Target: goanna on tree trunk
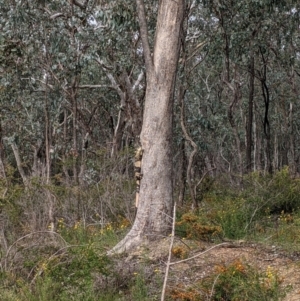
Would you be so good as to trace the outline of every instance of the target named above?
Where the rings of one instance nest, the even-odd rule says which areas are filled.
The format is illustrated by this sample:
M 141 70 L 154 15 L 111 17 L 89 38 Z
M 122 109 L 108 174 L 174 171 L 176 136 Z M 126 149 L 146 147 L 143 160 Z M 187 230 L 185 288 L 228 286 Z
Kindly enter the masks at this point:
M 161 0 L 159 6 L 156 28 L 154 48 L 152 55 L 149 45 L 147 27 L 144 8 L 144 4 L 142 0 L 136 0 L 146 69 L 147 87 L 142 129 L 141 134 L 141 146 L 143 150 L 142 169 L 143 176 L 140 182 L 139 201 L 135 221 L 131 229 L 127 235 L 111 252 L 122 252 L 137 246 L 146 239 L 153 239 L 159 236 L 163 236 L 169 233 L 172 222 L 172 209 L 173 205 L 172 184 L 172 155 L 171 151 L 172 131 L 173 101 L 173 92 L 180 47 L 181 29 L 184 13 L 184 0 Z

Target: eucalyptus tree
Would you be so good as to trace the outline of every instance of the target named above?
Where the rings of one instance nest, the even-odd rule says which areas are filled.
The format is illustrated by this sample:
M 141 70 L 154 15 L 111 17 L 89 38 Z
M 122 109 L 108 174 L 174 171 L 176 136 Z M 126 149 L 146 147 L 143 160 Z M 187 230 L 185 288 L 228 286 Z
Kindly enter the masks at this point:
M 276 82 L 276 73 L 279 77 L 286 65 L 279 63 L 274 51 L 288 55 L 287 46 L 289 37 L 295 42 L 295 34 L 297 26 L 298 10 L 298 4 L 293 1 L 210 1 L 202 1 L 202 19 L 198 17 L 198 24 L 204 19 L 207 24 L 212 24 L 214 19 L 214 26 L 202 27 L 203 39 L 208 41 L 207 45 L 200 54 L 206 57 L 205 61 L 199 66 L 195 81 L 201 76 L 200 86 L 190 89 L 189 93 L 203 89 L 204 93 L 200 92 L 202 108 L 206 102 L 209 108 L 219 108 L 218 111 L 208 109 L 208 119 L 214 127 L 213 135 L 217 138 L 209 144 L 218 146 L 212 148 L 212 153 L 216 153 L 214 160 L 219 171 L 226 171 L 221 167 L 225 162 L 228 166 L 228 171 L 236 171 L 240 174 L 244 173 L 245 167 L 249 170 L 260 168 L 270 171 L 275 164 L 274 152 L 274 140 L 280 126 L 277 122 L 276 112 L 278 107 L 278 98 L 279 87 L 283 88 L 285 81 Z M 203 128 L 201 137 L 208 137 L 212 135 Z M 197 115 L 191 104 L 191 113 L 197 120 Z M 216 116 L 219 122 L 213 122 Z M 227 110 L 227 121 L 224 115 Z M 294 59 L 292 64 L 298 63 Z M 221 126 L 219 132 L 217 125 Z M 233 139 L 232 143 L 228 138 Z M 276 85 L 278 89 L 274 89 Z
M 12 146 L 17 161 L 19 149 L 17 144 L 22 145 L 22 157 L 28 156 L 28 160 L 33 161 L 32 174 L 38 176 L 44 174 L 48 182 L 51 171 L 50 149 L 56 134 L 54 124 L 60 114 L 61 102 L 61 94 L 59 90 L 62 85 L 60 81 L 64 70 L 63 63 L 69 64 L 68 69 L 75 68 L 70 65 L 74 52 L 67 56 L 63 53 L 67 45 L 67 40 L 65 35 L 69 33 L 62 22 L 56 26 L 51 26 L 60 15 L 49 15 L 52 8 L 58 8 L 60 2 L 55 0 L 49 8 L 39 2 L 33 1 L 29 3 L 19 2 L 3 6 L 3 19 L 2 35 L 4 39 L 4 49 L 11 44 L 15 44 L 13 51 L 17 54 L 11 62 L 7 61 L 4 82 L 5 90 L 13 92 L 9 100 L 11 106 L 15 102 L 19 104 L 19 113 L 26 122 L 22 122 L 20 118 L 15 118 L 16 123 L 20 126 L 20 130 L 26 130 L 27 134 L 20 132 L 16 127 L 11 131 L 7 131 L 7 139 Z M 9 102 L 6 108 L 12 111 L 14 107 L 9 108 Z M 30 154 L 32 146 L 34 154 Z M 18 163 L 20 173 L 23 174 L 20 167 Z M 15 141 L 17 136 L 20 141 Z
M 75 183 L 83 178 L 85 171 L 86 153 L 96 152 L 96 145 L 112 150 L 110 154 L 116 154 L 120 150 L 122 143 L 128 145 L 138 137 L 141 127 L 142 104 L 144 89 L 144 77 L 142 57 L 138 50 L 140 44 L 133 4 L 129 1 L 120 1 L 98 4 L 94 1 L 53 1 L 49 3 L 37 1 L 12 3 L 1 3 L 2 21 L 1 41 L 2 45 L 4 66 L 2 81 L 2 111 L 5 112 L 2 121 L 7 140 L 14 148 L 16 154 L 20 151 L 23 159 L 28 156 L 27 162 L 32 162 L 33 167 L 28 166 L 25 173 L 38 176 L 45 174 L 49 180 L 50 175 L 62 172 L 69 183 Z M 20 128 L 9 128 L 10 117 L 5 119 L 17 109 L 17 105 L 11 106 L 14 102 L 18 103 L 18 116 L 13 116 Z
M 140 139 L 143 152 L 142 169 L 143 177 L 141 181 L 139 202 L 135 221 L 130 231 L 126 236 L 113 250 L 115 252 L 121 252 L 139 245 L 146 238 L 151 239 L 161 235 L 165 235 L 170 231 L 173 201 L 172 172 L 172 132 L 173 96 L 177 66 L 177 62 L 179 57 L 182 24 L 184 16 L 185 1 L 181 0 L 177 1 L 171 1 L 163 0 L 158 3 L 158 10 L 156 28 L 153 49 L 152 53 L 149 42 L 149 31 L 147 25 L 147 21 L 144 0 L 137 0 L 136 2 L 146 70 L 147 86 L 142 130 Z

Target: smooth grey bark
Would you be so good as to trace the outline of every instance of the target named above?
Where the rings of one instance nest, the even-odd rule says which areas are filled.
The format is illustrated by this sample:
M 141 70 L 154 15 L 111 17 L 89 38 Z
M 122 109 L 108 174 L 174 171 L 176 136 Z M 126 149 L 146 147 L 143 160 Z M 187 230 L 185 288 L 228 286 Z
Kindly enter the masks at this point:
M 145 8 L 142 0 L 136 0 L 137 8 L 146 69 L 147 86 L 142 129 L 140 140 L 143 151 L 142 168 L 143 177 L 140 184 L 139 204 L 134 224 L 129 232 L 123 240 L 117 244 L 111 252 L 114 253 L 129 250 L 139 245 L 146 239 L 153 239 L 159 236 L 167 235 L 171 231 L 172 219 L 173 198 L 172 189 L 172 153 L 171 149 L 172 139 L 173 93 L 180 47 L 181 30 L 184 14 L 184 0 L 171 1 L 169 0 L 160 0 L 159 5 L 153 54 L 152 56 L 148 40 L 148 34 L 146 21 Z

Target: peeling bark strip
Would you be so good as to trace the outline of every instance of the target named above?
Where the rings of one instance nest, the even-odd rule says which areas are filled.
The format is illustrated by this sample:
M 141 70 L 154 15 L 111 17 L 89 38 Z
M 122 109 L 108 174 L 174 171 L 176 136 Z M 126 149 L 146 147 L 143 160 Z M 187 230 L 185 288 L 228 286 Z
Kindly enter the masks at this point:
M 147 86 L 142 129 L 141 134 L 141 146 L 143 150 L 143 179 L 140 184 L 139 202 L 136 218 L 131 230 L 127 235 L 111 252 L 122 252 L 130 249 L 142 243 L 145 238 L 152 239 L 158 236 L 166 235 L 171 231 L 173 202 L 172 187 L 172 153 L 171 149 L 172 135 L 173 101 L 173 92 L 180 47 L 181 30 L 184 14 L 185 0 L 172 1 L 168 0 L 161 0 L 159 6 L 153 54 L 152 57 L 148 41 L 148 32 L 147 28 L 144 4 L 142 0 L 136 0 L 140 27 L 140 32 L 143 48 L 146 70 Z

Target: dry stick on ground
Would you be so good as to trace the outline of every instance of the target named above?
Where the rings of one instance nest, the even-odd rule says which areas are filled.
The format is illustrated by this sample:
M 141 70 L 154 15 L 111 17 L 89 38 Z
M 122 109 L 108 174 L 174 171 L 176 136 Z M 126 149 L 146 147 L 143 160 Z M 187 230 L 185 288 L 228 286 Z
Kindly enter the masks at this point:
M 220 244 L 219 244 L 212 247 L 204 251 L 193 256 L 189 258 L 174 262 L 169 263 L 170 266 L 173 265 L 188 261 L 198 257 L 212 250 L 212 249 L 226 245 L 234 245 L 230 242 L 225 242 Z
M 161 301 L 164 301 L 165 299 L 166 286 L 167 284 L 169 270 L 171 262 L 170 263 L 171 259 L 172 251 L 175 235 L 175 231 L 176 213 L 176 203 L 174 203 L 173 216 L 172 229 L 170 245 L 169 249 L 168 260 L 166 265 L 166 269 L 163 286 L 161 298 Z
M 208 301 L 211 301 L 214 293 L 214 289 L 218 279 L 220 275 L 221 274 L 218 274 L 213 283 L 213 285 L 211 291 L 210 296 Z
M 173 245 L 175 236 L 175 232 L 176 214 L 176 203 L 174 204 L 173 217 L 172 228 L 171 239 L 169 249 L 168 259 L 166 265 L 166 269 L 163 286 L 162 290 L 161 301 L 164 301 L 165 299 L 165 295 L 168 277 L 170 266 L 176 264 L 188 261 L 193 259 L 206 253 L 215 248 L 222 246 L 232 244 L 227 242 L 216 245 L 204 251 L 189 258 L 175 262 L 171 262 L 171 258 Z

